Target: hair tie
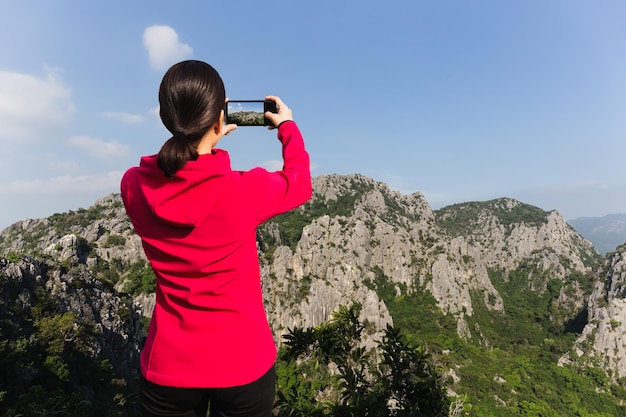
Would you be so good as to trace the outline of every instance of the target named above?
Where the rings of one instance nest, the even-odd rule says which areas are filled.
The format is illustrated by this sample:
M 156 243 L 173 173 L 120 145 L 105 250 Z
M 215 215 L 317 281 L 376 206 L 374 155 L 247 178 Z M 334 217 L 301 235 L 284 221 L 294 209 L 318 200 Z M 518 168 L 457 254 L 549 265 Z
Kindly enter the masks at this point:
M 174 132 L 174 137 L 177 139 L 187 139 L 188 137 L 188 135 L 185 129 L 181 128 L 177 128 Z

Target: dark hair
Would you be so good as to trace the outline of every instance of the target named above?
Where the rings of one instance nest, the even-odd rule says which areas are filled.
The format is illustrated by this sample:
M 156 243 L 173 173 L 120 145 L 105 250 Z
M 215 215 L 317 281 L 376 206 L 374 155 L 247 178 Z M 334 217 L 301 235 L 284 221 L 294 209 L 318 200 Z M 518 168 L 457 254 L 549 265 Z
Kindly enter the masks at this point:
M 188 162 L 198 158 L 197 147 L 201 138 L 219 119 L 220 111 L 224 108 L 225 98 L 225 90 L 223 82 L 217 71 L 210 65 L 202 61 L 190 60 L 173 65 L 164 76 L 159 88 L 160 116 L 163 123 L 173 136 L 165 142 L 158 154 L 158 165 L 169 179 Z

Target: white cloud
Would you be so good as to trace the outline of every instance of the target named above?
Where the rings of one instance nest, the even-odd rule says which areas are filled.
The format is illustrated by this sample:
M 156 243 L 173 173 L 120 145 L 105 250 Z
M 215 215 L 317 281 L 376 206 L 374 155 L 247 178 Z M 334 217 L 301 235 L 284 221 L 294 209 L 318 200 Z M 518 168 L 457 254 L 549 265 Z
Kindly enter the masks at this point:
M 73 176 L 67 175 L 41 179 L 13 181 L 0 184 L 0 198 L 3 202 L 3 207 L 0 213 L 0 230 L 14 222 L 30 218 L 41 218 L 49 216 L 57 212 L 62 212 L 90 206 L 99 198 L 110 193 L 118 193 L 120 189 L 120 182 L 123 172 L 119 171 L 111 171 L 98 174 Z
M 77 161 L 69 160 L 59 160 L 51 156 L 48 159 L 48 167 L 55 171 L 70 172 L 78 172 L 81 168 Z
M 65 87 L 60 79 L 58 70 L 46 69 L 47 74 L 45 78 L 39 78 L 33 75 L 4 71 L 0 71 L 0 132 L 0 140 L 16 141 L 37 139 L 49 140 L 51 130 L 65 125 L 69 120 L 74 110 L 69 89 Z
M 583 181 L 566 184 L 564 186 L 565 190 L 571 191 L 582 190 L 606 190 L 610 187 L 605 183 L 600 181 L 592 180 L 586 180 L 588 181 Z
M 127 124 L 134 124 L 141 123 L 145 118 L 141 115 L 136 114 L 121 112 L 104 112 L 103 115 L 105 117 L 114 120 Z
M 123 172 L 119 171 L 112 171 L 107 173 L 92 175 L 88 175 L 70 176 L 68 175 L 42 179 L 13 181 L 8 183 L 0 184 L 0 195 L 11 195 L 12 198 L 25 195 L 30 196 L 52 195 L 63 196 L 75 196 L 79 194 L 98 195 L 119 191 L 119 185 Z
M 281 171 L 282 170 L 284 166 L 284 162 L 281 160 L 266 160 L 260 164 L 260 166 L 271 172 Z M 311 161 L 310 167 L 311 171 L 317 170 L 318 166 L 318 165 L 312 162 Z
M 269 160 L 262 163 L 261 162 L 261 166 L 271 172 L 283 170 L 283 161 L 277 160 Z
M 191 57 L 193 50 L 190 46 L 184 43 L 180 42 L 178 35 L 174 29 L 169 26 L 158 25 L 154 25 L 145 29 L 143 36 L 143 43 L 148 52 L 150 65 L 153 69 L 162 70 L 166 69 L 170 66 L 178 62 Z
M 128 146 L 116 141 L 109 141 L 109 142 L 99 139 L 86 136 L 77 136 L 68 140 L 69 144 L 85 151 L 89 154 L 96 157 L 107 159 L 122 157 L 127 157 L 130 153 L 130 149 Z

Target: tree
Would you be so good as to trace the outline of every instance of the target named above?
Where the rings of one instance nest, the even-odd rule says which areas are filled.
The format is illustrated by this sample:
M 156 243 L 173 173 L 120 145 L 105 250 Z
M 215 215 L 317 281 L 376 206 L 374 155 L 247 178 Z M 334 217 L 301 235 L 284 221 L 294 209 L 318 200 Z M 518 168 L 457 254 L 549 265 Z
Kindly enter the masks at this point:
M 400 330 L 388 326 L 374 350 L 368 350 L 361 346 L 361 337 L 365 326 L 359 320 L 359 306 L 354 304 L 351 308 L 342 307 L 334 313 L 330 321 L 314 328 L 305 329 L 295 328 L 285 335 L 285 347 L 281 351 L 278 368 L 278 416 L 299 416 L 420 417 L 447 416 L 450 402 L 446 395 L 441 376 L 430 354 L 421 347 L 410 344 Z

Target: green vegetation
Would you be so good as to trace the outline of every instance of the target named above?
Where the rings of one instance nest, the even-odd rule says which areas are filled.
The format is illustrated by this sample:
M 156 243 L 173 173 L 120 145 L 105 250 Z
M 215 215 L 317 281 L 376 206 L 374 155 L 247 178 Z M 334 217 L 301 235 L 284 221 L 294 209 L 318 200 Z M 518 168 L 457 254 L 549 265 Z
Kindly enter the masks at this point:
M 102 336 L 93 321 L 86 317 L 80 317 L 72 311 L 66 311 L 59 301 L 43 286 L 39 286 L 27 297 L 24 289 L 5 284 L 0 302 L 0 389 L 0 416 L 133 416 L 132 397 L 125 381 L 116 378 L 108 359 L 92 350 L 96 339 Z
M 228 123 L 233 123 L 242 126 L 262 126 L 264 123 L 264 115 L 262 112 L 252 111 L 236 111 L 238 112 L 228 113 L 228 119 L 229 119 Z
M 59 236 L 77 232 L 92 224 L 115 217 L 122 206 L 121 200 L 117 201 L 115 200 L 108 204 L 100 204 L 94 205 L 87 209 L 82 208 L 62 213 L 56 213 L 49 217 L 38 222 L 33 226 L 27 228 L 11 226 L 6 230 L 7 234 L 4 238 L 0 240 L 0 248 L 14 240 L 18 240 L 22 243 L 20 251 L 23 254 L 35 255 L 41 253 L 37 246 L 42 240 L 52 232 Z
M 279 416 L 306 417 L 336 416 L 411 417 L 432 417 L 448 415 L 450 403 L 446 395 L 440 371 L 429 354 L 424 349 L 409 342 L 400 331 L 390 326 L 385 331 L 383 338 L 378 344 L 380 360 L 376 359 L 374 352 L 359 346 L 364 326 L 358 319 L 358 306 L 354 305 L 350 308 L 340 308 L 330 321 L 314 328 L 304 329 L 296 328 L 286 335 L 286 347 L 281 350 L 277 370 L 278 379 L 277 404 Z
M 127 281 L 124 286 L 124 291 L 132 296 L 136 296 L 142 293 L 150 293 L 155 291 L 156 279 L 153 270 L 145 260 L 141 259 L 130 266 L 125 274 Z
M 623 386 L 610 384 L 605 372 L 598 368 L 581 368 L 557 365 L 559 358 L 567 352 L 577 335 L 570 332 L 583 330 L 581 325 L 573 326 L 571 321 L 558 326 L 550 320 L 554 300 L 563 284 L 546 276 L 538 277 L 539 271 L 528 264 L 523 264 L 506 276 L 501 270 L 490 270 L 490 278 L 503 298 L 505 313 L 489 309 L 480 295 L 476 292 L 472 298 L 473 314 L 465 317 L 473 337 L 465 342 L 456 333 L 456 320 L 439 309 L 435 300 L 428 292 L 418 291 L 397 297 L 387 304 L 396 326 L 404 329 L 409 339 L 429 347 L 447 369 L 452 369 L 460 380 L 449 379 L 447 383 L 465 402 L 467 416 L 626 416 L 626 391 Z M 539 293 L 529 289 L 531 275 L 539 280 L 548 279 L 546 291 Z
M 274 218 L 267 223 L 277 224 L 280 234 L 280 244 L 291 247 L 294 250 L 302 235 L 302 229 L 316 219 L 325 215 L 332 217 L 343 216 L 350 216 L 353 212 L 355 203 L 370 189 L 366 184 L 353 180 L 350 189 L 333 200 L 331 199 L 324 201 L 323 196 L 315 195 L 306 203 L 303 206 Z M 260 241 L 265 243 L 265 253 L 271 255 L 278 244 L 271 236 L 260 229 Z
M 103 260 L 100 256 L 96 257 L 97 263 L 92 267 L 91 272 L 99 279 L 104 283 L 108 285 L 112 288 L 119 280 L 121 275 L 125 272 L 123 262 L 119 259 L 114 258 L 109 262 Z
M 446 350 L 457 350 L 463 343 L 456 333 L 456 320 L 450 315 L 445 314 L 438 306 L 434 297 L 427 291 L 420 290 L 395 298 L 386 304 L 396 326 L 404 330 L 409 339 L 429 347 L 433 352 L 440 352 Z
M 374 266 L 372 269 L 375 275 L 374 280 L 364 279 L 364 283 L 368 288 L 373 290 L 377 292 L 378 297 L 385 302 L 388 303 L 394 300 L 396 296 L 397 290 L 396 284 L 391 281 L 389 277 L 386 276 L 380 267 Z M 406 286 L 402 286 L 403 289 L 406 293 Z
M 478 220 L 485 213 L 495 216 L 500 224 L 510 231 L 511 227 L 518 224 L 523 223 L 529 226 L 540 226 L 547 223 L 547 219 L 548 213 L 539 208 L 505 198 L 493 200 L 482 202 L 472 202 L 456 204 L 445 207 L 435 212 L 438 224 L 449 232 L 452 236 L 468 236 L 474 234 Z M 512 201 L 512 208 L 508 207 Z
M 108 247 L 121 246 L 125 245 L 126 241 L 126 238 L 120 235 L 113 234 L 109 234 L 105 243 L 104 247 Z
M 626 415 L 626 394 L 624 378 L 615 385 L 601 368 L 588 368 L 573 364 L 558 366 L 559 359 L 567 353 L 587 322 L 587 309 L 576 310 L 557 301 L 560 295 L 590 294 L 598 276 L 575 272 L 564 277 L 544 268 L 542 260 L 555 254 L 537 251 L 511 271 L 494 267 L 488 271 L 490 280 L 502 298 L 504 311 L 494 310 L 495 302 L 476 289 L 470 290 L 472 305 L 452 315 L 442 310 L 430 292 L 416 283 L 432 284 L 431 257 L 441 253 L 470 269 L 475 259 L 466 253 L 449 253 L 437 233 L 421 230 L 415 238 L 427 252 L 411 251 L 411 263 L 419 274 L 411 288 L 392 281 L 378 265 L 358 266 L 367 277 L 363 284 L 377 293 L 390 312 L 395 326 L 385 329 L 376 344 L 376 352 L 363 349 L 358 342 L 362 336 L 374 334 L 373 323 L 358 321 L 358 305 L 338 310 L 329 322 L 310 329 L 291 329 L 277 361 L 278 386 L 276 416 L 414 416 L 451 414 L 445 388 L 457 394 L 464 409 L 456 411 L 455 416 L 551 416 L 602 417 Z M 13 416 L 59 415 L 132 416 L 135 397 L 131 394 L 133 382 L 117 378 L 110 360 L 91 351 L 94 341 L 103 339 L 95 318 L 86 319 L 62 306 L 46 287 L 26 288 L 0 274 L 0 375 L 0 417 Z M 111 292 L 117 283 L 124 282 L 122 299 L 154 291 L 155 277 L 148 263 L 141 259 L 131 264 L 121 259 L 106 260 L 98 256 L 98 249 L 121 246 L 127 242 L 120 232 L 110 233 L 100 248 L 80 235 L 80 228 L 107 219 L 120 203 L 54 215 L 29 230 L 14 229 L 3 241 L 3 245 L 18 239 L 23 242 L 18 252 L 8 253 L 6 262 L 24 262 L 24 254 L 37 255 L 39 240 L 50 241 L 51 231 L 59 236 L 76 232 L 78 262 L 73 258 L 56 265 L 47 262 L 41 274 L 54 267 L 57 274 L 77 277 L 67 281 L 67 289 L 88 296 L 90 289 L 80 278 L 87 269 Z M 276 246 L 285 244 L 295 250 L 305 226 L 325 215 L 346 226 L 357 204 L 372 186 L 356 177 L 331 200 L 317 195 L 302 207 L 271 220 L 259 229 L 258 241 L 265 258 L 270 261 Z M 470 243 L 484 230 L 481 222 L 495 218 L 499 228 L 509 233 L 519 223 L 538 227 L 547 223 L 547 212 L 506 198 L 493 201 L 459 204 L 436 211 L 437 224 L 453 236 L 464 235 Z M 277 292 L 294 304 L 307 298 L 318 276 L 307 275 L 297 282 L 291 281 L 287 280 Z M 387 210 L 379 217 L 394 227 L 415 220 L 392 194 L 381 190 Z M 579 255 L 586 266 L 596 272 L 600 258 L 581 246 Z M 132 320 L 132 308 L 119 308 L 114 316 L 125 321 Z M 558 260 L 565 270 L 572 267 L 563 255 Z M 608 325 L 615 330 L 622 324 L 615 318 Z M 367 224 L 372 229 L 378 225 L 372 221 Z M 458 337 L 459 329 L 467 338 Z

